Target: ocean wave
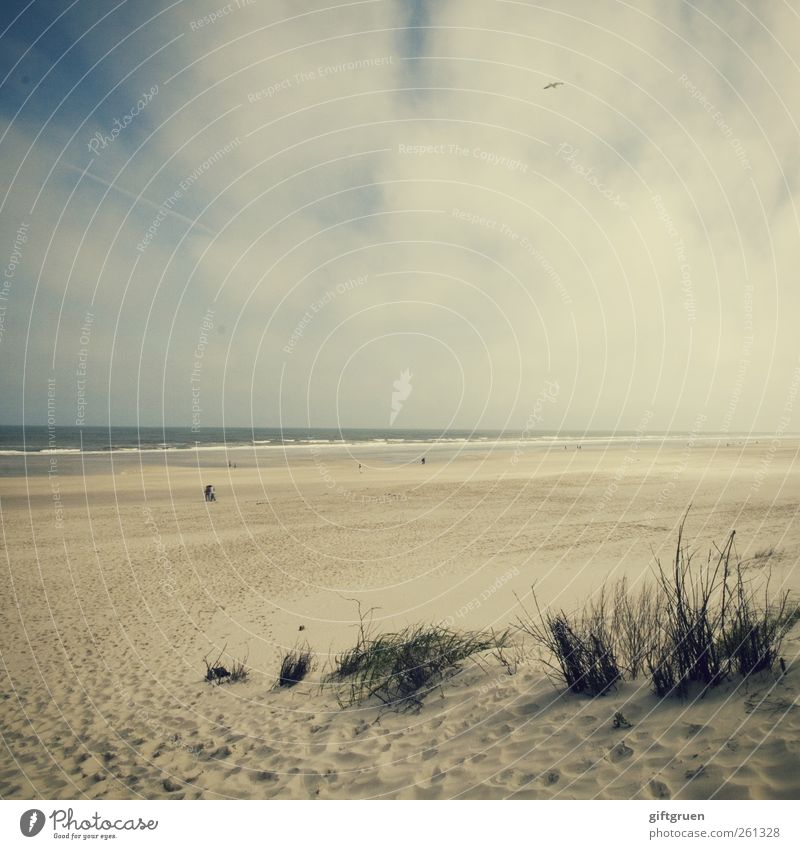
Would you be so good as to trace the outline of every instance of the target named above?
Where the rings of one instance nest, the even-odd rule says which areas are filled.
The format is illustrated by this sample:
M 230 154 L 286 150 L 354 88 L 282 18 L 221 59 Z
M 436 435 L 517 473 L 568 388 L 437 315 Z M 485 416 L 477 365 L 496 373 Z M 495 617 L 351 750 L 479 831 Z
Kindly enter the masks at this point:
M 337 449 L 369 451 L 402 449 L 403 447 L 456 448 L 472 445 L 487 449 L 524 444 L 550 450 L 554 445 L 613 446 L 627 446 L 634 442 L 649 443 L 681 443 L 691 438 L 696 443 L 740 442 L 751 443 L 771 436 L 767 434 L 739 435 L 706 433 L 692 436 L 678 433 L 664 434 L 540 434 L 523 436 L 519 434 L 508 433 L 488 435 L 484 432 L 467 436 L 449 436 L 441 434 L 409 434 L 402 436 L 367 436 L 363 438 L 301 437 L 274 437 L 270 439 L 242 439 L 238 441 L 190 442 L 183 440 L 172 442 L 152 442 L 84 445 L 83 450 L 78 446 L 51 447 L 44 445 L 21 447 L 15 438 L 11 446 L 0 448 L 0 456 L 11 457 L 51 455 L 63 456 L 78 455 L 114 455 L 204 452 L 290 452 L 295 455 L 303 452 L 328 451 Z

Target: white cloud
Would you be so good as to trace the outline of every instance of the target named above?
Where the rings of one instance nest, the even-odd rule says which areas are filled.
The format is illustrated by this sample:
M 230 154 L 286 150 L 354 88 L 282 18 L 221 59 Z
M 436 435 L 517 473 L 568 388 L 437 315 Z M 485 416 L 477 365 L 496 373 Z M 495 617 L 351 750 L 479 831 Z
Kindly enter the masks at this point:
M 121 42 L 58 112 L 49 114 L 58 99 L 33 99 L 12 123 L 3 146 L 3 192 L 14 181 L 3 216 L 2 243 L 10 247 L 20 219 L 31 218 L 32 235 L 7 308 L 15 321 L 2 340 L 6 362 L 22 363 L 31 309 L 34 332 L 28 348 L 28 414 L 41 417 L 45 396 L 40 385 L 56 344 L 56 374 L 69 412 L 77 335 L 96 289 L 90 370 L 96 422 L 104 420 L 110 369 L 113 419 L 189 423 L 192 358 L 205 312 L 213 308 L 217 326 L 203 362 L 204 425 L 220 423 L 223 385 L 227 423 L 275 424 L 280 408 L 289 424 L 310 423 L 383 426 L 392 381 L 407 366 L 415 374 L 414 391 L 397 426 L 522 426 L 545 379 L 558 379 L 563 403 L 543 427 L 633 428 L 651 408 L 651 427 L 689 428 L 703 411 L 711 428 L 772 430 L 780 416 L 797 354 L 793 257 L 798 237 L 797 64 L 789 48 L 800 24 L 788 6 L 729 6 L 559 2 L 554 4 L 438 2 L 412 20 L 407 3 L 354 3 L 327 7 L 258 1 L 202 26 L 191 25 L 222 6 L 179 4 Z M 91 33 L 61 65 L 63 96 L 86 69 L 148 17 L 122 10 Z M 93 132 L 105 132 L 154 84 L 159 93 L 98 157 L 73 193 Z M 315 301 L 364 274 L 369 282 L 344 291 L 312 315 L 289 355 L 282 350 Z M 18 367 L 2 376 L 5 397 L 19 397 L 23 381 Z M 88 23 L 75 15 L 62 22 L 75 39 Z M 162 207 L 165 211 L 142 251 L 138 249 Z M 57 159 L 33 216 L 30 206 Z M 564 80 L 563 88 L 542 90 L 551 79 Z M 18 174 L 16 168 L 49 118 Z

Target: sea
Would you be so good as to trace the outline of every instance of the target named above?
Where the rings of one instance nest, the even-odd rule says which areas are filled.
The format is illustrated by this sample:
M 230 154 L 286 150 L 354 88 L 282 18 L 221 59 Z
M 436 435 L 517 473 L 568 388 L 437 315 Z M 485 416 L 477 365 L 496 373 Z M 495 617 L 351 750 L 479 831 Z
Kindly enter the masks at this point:
M 619 448 L 645 442 L 652 444 L 714 442 L 727 446 L 760 440 L 758 435 L 667 433 L 623 431 L 534 431 L 473 429 L 319 428 L 259 428 L 237 427 L 191 429 L 183 427 L 65 427 L 57 426 L 0 426 L 0 476 L 30 476 L 55 472 L 89 474 L 111 471 L 130 464 L 220 468 L 230 465 L 266 467 L 313 460 L 322 453 L 333 458 L 338 452 L 360 462 L 389 465 L 417 462 L 424 456 L 441 459 L 495 450 L 583 450 Z
M 197 429 L 173 427 L 94 427 L 0 426 L 0 455 L 49 453 L 62 454 L 82 453 L 192 451 L 211 449 L 246 447 L 282 447 L 296 445 L 355 445 L 367 443 L 388 445 L 405 444 L 452 444 L 470 442 L 484 443 L 497 441 L 550 443 L 560 441 L 574 442 L 580 440 L 587 442 L 618 440 L 629 441 L 638 437 L 634 431 L 543 431 L 529 432 L 494 430 L 379 429 L 357 428 L 203 428 Z M 683 434 L 647 434 L 648 438 L 660 439 L 671 436 L 679 439 Z

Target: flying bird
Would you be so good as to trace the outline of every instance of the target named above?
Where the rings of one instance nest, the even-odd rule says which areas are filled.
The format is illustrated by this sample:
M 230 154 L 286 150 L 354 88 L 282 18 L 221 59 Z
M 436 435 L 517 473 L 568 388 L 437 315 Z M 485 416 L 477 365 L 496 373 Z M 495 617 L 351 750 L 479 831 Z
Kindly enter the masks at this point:
M 555 82 L 552 82 L 544 86 L 543 89 L 554 89 L 559 86 L 564 84 L 563 82 L 559 81 Z

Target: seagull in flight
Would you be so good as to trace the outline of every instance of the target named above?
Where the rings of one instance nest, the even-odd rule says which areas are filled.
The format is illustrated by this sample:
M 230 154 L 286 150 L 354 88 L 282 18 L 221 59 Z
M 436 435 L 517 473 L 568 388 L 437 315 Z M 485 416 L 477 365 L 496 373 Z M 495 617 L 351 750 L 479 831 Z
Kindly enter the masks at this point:
M 564 84 L 564 83 L 560 81 L 555 81 L 557 82 L 552 82 L 544 86 L 543 89 L 554 89 L 559 86 Z

